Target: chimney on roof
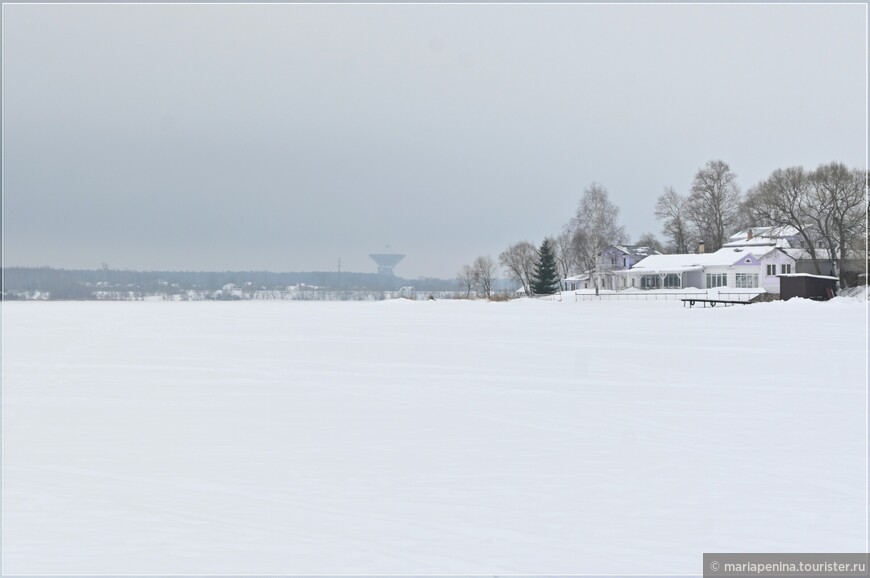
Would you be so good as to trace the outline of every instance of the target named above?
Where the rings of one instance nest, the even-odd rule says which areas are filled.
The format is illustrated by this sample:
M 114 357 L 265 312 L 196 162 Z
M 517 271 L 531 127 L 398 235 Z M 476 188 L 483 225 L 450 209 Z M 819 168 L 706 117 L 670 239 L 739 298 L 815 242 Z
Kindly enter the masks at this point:
M 748 228 L 747 239 L 748 240 L 752 240 L 753 236 L 753 232 L 751 228 L 749 230 Z
M 705 243 L 702 239 L 698 244 L 698 253 L 701 254 L 705 253 Z

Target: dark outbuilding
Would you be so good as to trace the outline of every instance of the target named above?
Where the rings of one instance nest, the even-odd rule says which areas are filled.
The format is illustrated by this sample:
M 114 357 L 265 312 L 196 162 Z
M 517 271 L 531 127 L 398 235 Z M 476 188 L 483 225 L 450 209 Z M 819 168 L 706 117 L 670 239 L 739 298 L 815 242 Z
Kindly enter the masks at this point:
M 800 273 L 796 274 L 787 274 L 777 275 L 780 279 L 780 295 L 782 300 L 787 300 L 793 297 L 806 298 L 816 300 L 827 300 L 833 298 L 838 278 L 836 277 Z

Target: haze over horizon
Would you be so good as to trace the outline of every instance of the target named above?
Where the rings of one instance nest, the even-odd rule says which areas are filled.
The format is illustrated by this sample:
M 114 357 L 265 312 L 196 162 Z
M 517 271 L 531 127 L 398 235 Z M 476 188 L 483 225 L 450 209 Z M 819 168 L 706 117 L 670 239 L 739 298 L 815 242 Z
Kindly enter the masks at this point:
M 396 276 L 449 278 L 480 254 L 497 255 L 512 242 L 558 233 L 574 212 L 584 188 L 594 181 L 605 185 L 632 240 L 648 230 L 661 235 L 652 207 L 666 185 L 686 194 L 695 172 L 712 158 L 729 162 L 744 191 L 777 169 L 800 164 L 810 169 L 833 160 L 866 169 L 867 5 L 388 5 L 4 4 L 3 265 L 154 270 L 206 270 L 333 271 L 375 272 L 369 253 L 396 252 L 408 255 L 395 269 Z

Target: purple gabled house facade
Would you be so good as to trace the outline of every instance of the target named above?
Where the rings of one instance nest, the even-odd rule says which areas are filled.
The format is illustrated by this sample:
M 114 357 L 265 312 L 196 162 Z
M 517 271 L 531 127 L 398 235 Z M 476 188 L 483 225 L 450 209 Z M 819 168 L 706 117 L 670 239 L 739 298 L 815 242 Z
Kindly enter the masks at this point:
M 613 273 L 619 271 L 626 271 L 632 268 L 635 264 L 652 255 L 662 254 L 647 246 L 629 245 L 612 245 L 603 250 L 601 254 L 601 289 L 618 290 L 626 287 L 620 284 L 622 279 Z

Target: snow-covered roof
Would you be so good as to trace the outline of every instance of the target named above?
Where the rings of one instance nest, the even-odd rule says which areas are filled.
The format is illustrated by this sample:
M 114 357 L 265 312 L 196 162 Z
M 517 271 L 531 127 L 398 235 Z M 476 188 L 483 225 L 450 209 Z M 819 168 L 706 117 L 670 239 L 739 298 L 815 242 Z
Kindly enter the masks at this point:
M 792 274 L 781 274 L 776 277 L 806 277 L 822 279 L 838 280 L 840 278 L 833 276 L 817 275 L 813 274 L 801 273 L 796 273 Z
M 680 273 L 694 271 L 699 271 L 703 269 L 703 265 L 685 265 L 673 264 L 652 268 L 647 268 L 635 266 L 629 269 L 615 270 L 608 272 L 617 275 L 625 275 L 633 273 Z
M 747 246 L 745 247 L 725 247 L 722 249 L 728 249 L 733 251 L 738 250 L 742 250 L 747 252 L 753 255 L 757 258 L 761 258 L 775 250 L 782 249 L 778 247 L 766 246 Z
M 584 273 L 580 274 L 565 278 L 564 281 L 584 281 L 590 279 L 590 274 L 588 273 Z
M 660 254 L 659 252 L 654 250 L 649 246 L 629 245 L 621 245 L 617 246 L 611 246 L 625 254 L 631 255 L 639 258 L 643 258 L 652 255 Z
M 771 239 L 773 238 L 754 237 L 750 240 L 746 239 L 743 240 L 731 241 L 723 245 L 723 247 L 743 247 L 764 246 L 780 248 L 790 248 L 791 244 L 788 239 L 783 238 Z
M 653 271 L 668 270 L 670 271 L 696 269 L 703 267 L 705 263 L 707 255 L 703 254 L 671 254 L 669 255 L 658 255 L 650 256 L 636 263 L 630 270 L 633 271 L 644 270 Z
M 799 234 L 797 229 L 788 225 L 774 225 L 776 226 L 755 227 L 741 231 L 729 237 L 729 243 L 749 240 L 749 234 L 752 233 L 752 241 L 760 237 L 769 239 L 777 239 L 795 236 Z
M 679 272 L 695 270 L 710 266 L 728 266 L 736 263 L 748 255 L 757 258 L 774 249 L 768 246 L 765 251 L 750 247 L 737 249 L 725 247 L 713 253 L 658 255 L 652 255 L 636 263 L 630 270 L 636 272 Z

